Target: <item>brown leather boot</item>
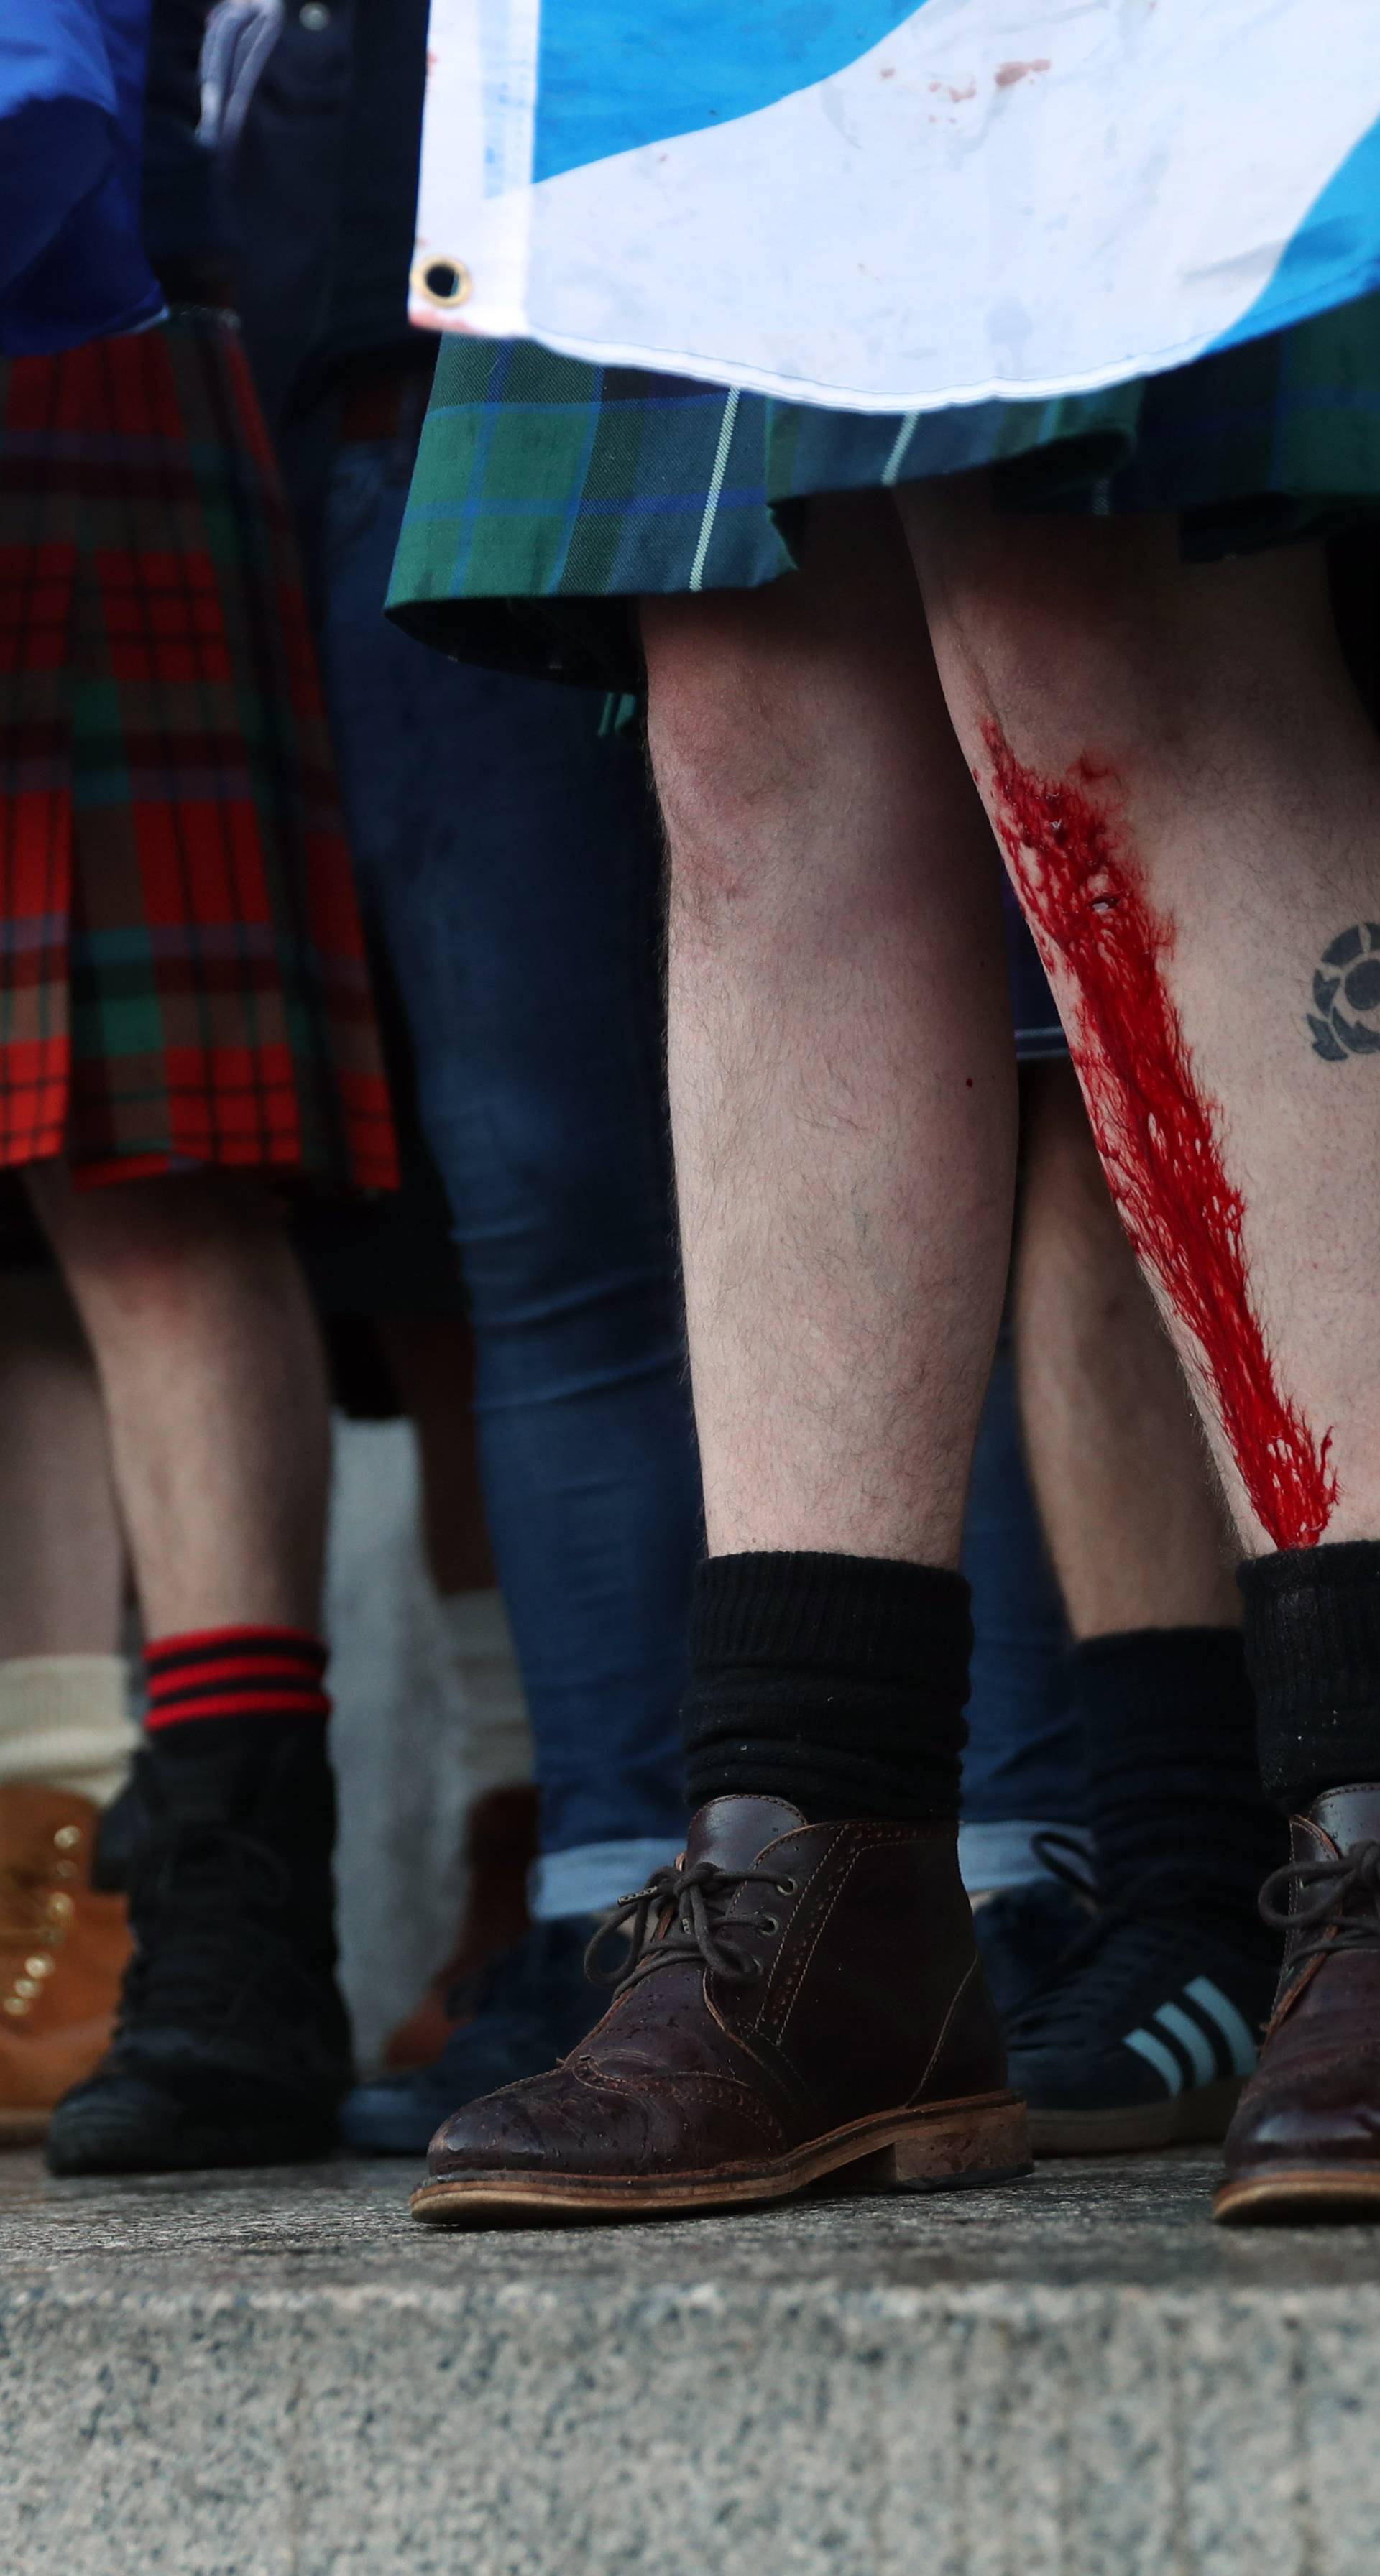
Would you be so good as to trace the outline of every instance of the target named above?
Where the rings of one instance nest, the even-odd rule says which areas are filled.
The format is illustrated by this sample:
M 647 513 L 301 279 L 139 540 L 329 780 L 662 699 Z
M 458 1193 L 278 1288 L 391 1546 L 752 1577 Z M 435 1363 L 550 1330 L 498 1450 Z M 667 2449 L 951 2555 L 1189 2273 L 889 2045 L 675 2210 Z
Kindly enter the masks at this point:
M 91 2074 L 109 2044 L 123 1974 L 131 1948 L 123 1898 L 93 1893 L 89 1877 L 100 1813 L 82 1797 L 40 1786 L 0 1787 L 0 2145 L 33 2143 L 45 2136 L 51 2111 L 70 2087 Z
M 493 1789 L 475 1801 L 467 1817 L 464 1864 L 464 1908 L 455 1949 L 431 1979 L 416 2008 L 391 2034 L 384 2051 L 384 2065 L 405 2072 L 433 2065 L 470 2008 L 461 1998 L 458 2010 L 452 1999 L 500 1954 L 515 1947 L 530 1927 L 527 1897 L 528 1875 L 538 1848 L 538 1791 L 527 1784 Z
M 1006 2178 L 1028 2169 L 1024 2105 L 1007 2087 L 1003 2044 L 977 1956 L 970 1909 L 958 1874 L 954 1829 L 874 1822 L 807 1825 L 796 1808 L 774 1799 L 736 1796 L 717 1798 L 695 1817 L 685 1854 L 610 1920 L 632 1919 L 630 1953 L 610 2011 L 561 2067 L 464 2106 L 436 2135 L 413 2213 L 431 2223 L 466 2225 L 548 2217 L 642 2216 L 779 2199 L 831 2175 L 844 2187 L 935 2186 Z
M 1380 2221 L 1380 1783 L 1330 1790 L 1291 1823 L 1292 1861 L 1265 1883 L 1261 1912 L 1288 1932 L 1282 1976 L 1258 2071 L 1246 2087 L 1225 2143 L 1226 2177 L 1215 2199 L 1214 2216 L 1228 2223 L 1364 2216 Z

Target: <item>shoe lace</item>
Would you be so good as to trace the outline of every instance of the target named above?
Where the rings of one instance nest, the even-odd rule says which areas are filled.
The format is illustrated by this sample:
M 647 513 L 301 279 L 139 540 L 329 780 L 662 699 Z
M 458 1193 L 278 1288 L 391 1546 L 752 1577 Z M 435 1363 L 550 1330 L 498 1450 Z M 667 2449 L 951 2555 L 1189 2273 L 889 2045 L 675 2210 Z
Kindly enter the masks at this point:
M 621 1991 L 664 1966 L 695 1959 L 730 1984 L 746 1985 L 758 1974 L 758 1961 L 737 1943 L 722 1922 L 726 1906 L 741 1887 L 758 1883 L 786 1896 L 794 1893 L 796 1881 L 766 1869 L 726 1870 L 707 1860 L 687 1865 L 683 1857 L 655 1871 L 644 1887 L 619 1901 L 589 1945 L 584 1958 L 589 1979 Z M 606 1967 L 601 1960 L 607 1941 L 629 1923 L 627 1956 Z M 762 1913 L 750 1927 L 769 1935 L 780 1928 L 776 1917 Z
M 1097 1877 L 1084 1844 L 1055 1826 L 1036 1831 L 1031 1838 L 1031 1849 L 1050 1876 L 1073 1891 L 1087 1903 L 1096 1903 Z
M 13 1861 L 0 1867 L 0 1952 L 31 1947 L 44 1910 L 43 1901 L 48 1896 L 51 1873 L 33 1865 Z
M 281 1918 L 292 1898 L 292 1881 L 285 1861 L 255 1834 L 231 1826 L 199 1824 L 166 1827 L 140 1851 L 130 1907 L 139 1939 L 125 1981 L 117 2035 L 125 2035 L 141 2017 L 176 2022 L 186 2014 L 202 2021 L 210 2008 L 232 2019 L 270 1970 L 280 1980 L 287 1965 Z
M 54 1887 L 54 1865 L 15 1860 L 0 1866 L 0 1987 L 6 2013 L 21 2016 L 56 1963 L 56 1955 L 66 1940 L 75 1903 L 70 1893 Z
M 1295 1962 L 1328 1950 L 1380 1950 L 1380 1841 L 1369 1841 L 1336 1860 L 1324 1857 L 1290 1861 L 1270 1874 L 1261 1891 L 1258 1911 L 1271 1928 L 1308 1936 L 1297 1943 L 1292 1956 Z

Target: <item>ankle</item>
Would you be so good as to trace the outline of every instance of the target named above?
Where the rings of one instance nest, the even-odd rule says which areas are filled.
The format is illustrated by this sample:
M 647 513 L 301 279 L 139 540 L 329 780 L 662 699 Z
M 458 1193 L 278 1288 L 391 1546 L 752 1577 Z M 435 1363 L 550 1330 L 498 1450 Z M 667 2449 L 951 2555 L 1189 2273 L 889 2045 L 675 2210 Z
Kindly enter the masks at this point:
M 1265 1791 L 1287 1813 L 1301 1811 L 1327 1790 L 1380 1779 L 1380 1542 L 1356 1541 L 1277 1553 L 1242 1566 L 1238 1575 L 1245 1603 L 1245 1642 L 1258 1702 L 1260 1767 Z
M 757 1796 L 785 1800 L 811 1822 L 862 1819 L 955 1822 L 972 1636 L 968 1585 L 956 1572 L 886 1560 L 801 1552 L 765 1551 L 709 1560 L 699 1571 L 691 1628 L 692 1681 L 684 1703 L 690 1805 L 696 1810 L 718 1796 Z
M 147 1699 L 146 1734 L 159 1751 L 175 1755 L 204 1754 L 237 1745 L 270 1753 L 285 1730 L 323 1744 L 331 1703 L 323 1685 L 328 1651 L 316 1635 L 292 1628 L 244 1625 L 180 1633 L 149 1641 L 144 1656 Z

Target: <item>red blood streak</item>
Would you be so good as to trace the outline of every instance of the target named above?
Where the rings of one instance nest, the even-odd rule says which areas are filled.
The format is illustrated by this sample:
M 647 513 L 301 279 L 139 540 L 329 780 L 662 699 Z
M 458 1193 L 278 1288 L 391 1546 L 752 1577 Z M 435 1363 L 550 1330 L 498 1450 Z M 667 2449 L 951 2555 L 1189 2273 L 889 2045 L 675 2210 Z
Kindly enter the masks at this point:
M 1117 822 L 1088 793 L 1099 773 L 1084 760 L 1064 779 L 1046 779 L 1019 763 L 994 721 L 985 727 L 997 828 L 1024 911 L 1047 963 L 1072 985 L 1076 1023 L 1069 1040 L 1110 1187 L 1133 1247 L 1198 1345 L 1202 1369 L 1256 1515 L 1278 1548 L 1317 1544 L 1338 1501 L 1329 1430 L 1319 1446 L 1298 1408 L 1284 1397 L 1251 1296 L 1243 1236 L 1244 1200 L 1226 1177 L 1219 1140 L 1220 1111 L 1197 1085 L 1182 1025 L 1161 971 L 1175 940 L 1173 926 L 1151 908 Z

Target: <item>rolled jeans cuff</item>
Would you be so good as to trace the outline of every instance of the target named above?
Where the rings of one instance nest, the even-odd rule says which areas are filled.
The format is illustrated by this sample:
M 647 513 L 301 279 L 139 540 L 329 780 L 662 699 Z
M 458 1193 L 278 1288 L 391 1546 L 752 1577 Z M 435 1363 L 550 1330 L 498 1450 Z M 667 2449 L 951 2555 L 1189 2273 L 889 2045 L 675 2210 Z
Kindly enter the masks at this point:
M 650 1838 L 589 1843 L 539 1857 L 529 1877 L 529 1908 L 534 1920 L 542 1921 L 606 1911 L 644 1884 L 655 1870 L 673 1862 L 684 1839 Z
M 1091 1873 L 1094 1859 L 1094 1839 L 1089 1829 L 1052 1820 L 1011 1819 L 960 1825 L 957 1856 L 964 1885 L 971 1892 L 994 1892 L 1053 1875 L 1036 1847 L 1036 1836 L 1056 1834 L 1064 1846 L 1074 1846 L 1086 1859 Z

